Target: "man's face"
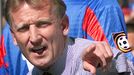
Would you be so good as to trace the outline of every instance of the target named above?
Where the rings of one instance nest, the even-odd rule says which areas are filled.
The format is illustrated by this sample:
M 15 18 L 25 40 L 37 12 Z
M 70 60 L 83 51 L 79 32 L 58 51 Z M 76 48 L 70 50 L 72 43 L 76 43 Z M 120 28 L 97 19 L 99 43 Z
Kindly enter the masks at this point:
M 51 6 L 46 4 L 46 6 L 41 10 L 36 10 L 32 8 L 30 8 L 26 3 L 25 5 L 20 8 L 20 9 L 16 11 L 11 13 L 12 21 L 12 34 L 14 39 L 14 43 L 18 45 L 21 49 L 21 50 L 24 55 L 31 63 L 37 67 L 41 68 L 45 68 L 53 64 L 58 57 L 63 53 L 65 44 L 65 38 L 67 35 L 68 31 L 67 20 L 66 23 L 62 23 L 67 19 L 67 17 L 62 19 L 63 20 L 57 21 L 57 19 L 51 11 Z

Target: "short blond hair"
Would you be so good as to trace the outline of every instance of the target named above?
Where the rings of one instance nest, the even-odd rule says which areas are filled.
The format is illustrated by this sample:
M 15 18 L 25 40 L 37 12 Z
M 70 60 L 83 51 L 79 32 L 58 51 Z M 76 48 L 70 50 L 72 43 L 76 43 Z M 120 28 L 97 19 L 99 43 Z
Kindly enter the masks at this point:
M 46 0 L 7 0 L 6 5 L 5 12 L 5 16 L 7 21 L 11 26 L 11 13 L 13 10 L 17 10 L 18 9 L 23 5 L 25 4 L 23 3 L 26 3 L 33 8 L 36 9 L 43 7 L 43 5 L 45 1 Z M 65 15 L 66 7 L 65 3 L 61 0 L 51 0 L 54 4 L 54 8 L 56 8 L 54 14 L 55 12 L 56 16 L 61 18 Z

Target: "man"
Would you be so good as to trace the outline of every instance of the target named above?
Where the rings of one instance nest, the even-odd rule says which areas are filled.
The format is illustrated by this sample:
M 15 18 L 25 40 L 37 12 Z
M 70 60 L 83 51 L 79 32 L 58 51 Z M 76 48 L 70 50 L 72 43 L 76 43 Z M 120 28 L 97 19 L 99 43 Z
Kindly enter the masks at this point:
M 6 14 L 6 18 L 10 26 L 14 40 L 14 44 L 18 45 L 20 47 L 21 51 L 24 55 L 35 67 L 34 71 L 33 69 L 33 74 L 38 74 L 38 69 L 42 70 L 44 70 L 39 73 L 46 71 L 50 72 L 55 75 L 75 75 L 79 74 L 88 75 L 91 73 L 95 74 L 96 72 L 96 67 L 100 67 L 104 69 L 105 69 L 112 58 L 113 55 L 110 48 L 106 43 L 102 42 L 101 43 L 97 42 L 93 42 L 82 39 L 79 39 L 67 38 L 68 30 L 68 18 L 66 14 L 65 13 L 66 8 L 62 0 L 20 0 L 9 0 L 7 1 Z M 89 71 L 91 71 L 90 72 L 86 72 Z

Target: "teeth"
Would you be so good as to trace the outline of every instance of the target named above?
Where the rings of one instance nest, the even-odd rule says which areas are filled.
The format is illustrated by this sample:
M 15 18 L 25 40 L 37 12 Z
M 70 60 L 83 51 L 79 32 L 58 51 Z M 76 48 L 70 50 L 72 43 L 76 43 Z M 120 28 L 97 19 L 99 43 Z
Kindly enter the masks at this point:
M 40 50 L 44 48 L 43 46 L 40 46 L 32 48 L 32 50 L 36 51 Z

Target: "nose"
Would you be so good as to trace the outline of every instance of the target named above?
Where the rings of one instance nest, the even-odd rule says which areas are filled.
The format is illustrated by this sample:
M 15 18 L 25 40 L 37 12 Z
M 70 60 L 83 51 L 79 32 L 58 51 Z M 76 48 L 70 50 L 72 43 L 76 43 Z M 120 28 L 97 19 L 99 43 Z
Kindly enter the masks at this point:
M 30 27 L 30 34 L 29 32 L 30 38 L 30 42 L 34 45 L 40 45 L 42 41 L 42 40 L 41 36 L 36 26 L 32 25 Z

